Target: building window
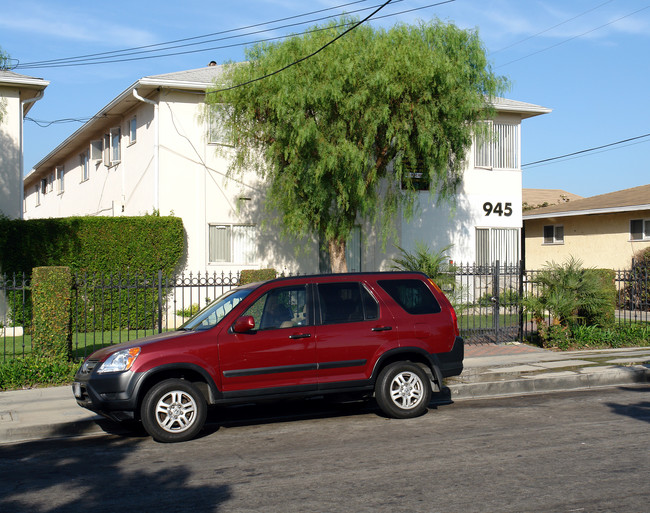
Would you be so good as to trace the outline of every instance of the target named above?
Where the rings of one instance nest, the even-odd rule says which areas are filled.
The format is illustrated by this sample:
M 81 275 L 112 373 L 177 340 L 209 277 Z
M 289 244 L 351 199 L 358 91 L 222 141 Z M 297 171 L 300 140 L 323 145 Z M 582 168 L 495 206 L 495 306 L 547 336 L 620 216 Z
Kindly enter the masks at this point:
M 39 184 L 35 185 L 35 202 L 36 206 L 40 206 L 41 203 L 40 198 L 41 192 L 41 188 Z
M 491 130 L 487 135 L 479 136 L 476 141 L 474 155 L 476 167 L 480 167 L 492 169 L 520 169 L 519 152 L 519 125 L 513 124 L 490 122 Z
M 64 192 L 64 167 L 62 166 L 57 166 L 55 169 L 55 178 L 57 185 L 57 193 L 61 194 L 62 193 Z
M 129 134 L 130 144 L 132 144 L 136 142 L 137 138 L 137 121 L 136 117 L 134 117 L 130 120 L 129 129 Z
M 509 266 L 518 265 L 520 256 L 519 249 L 519 229 L 515 228 L 476 228 L 476 264 L 480 266 L 487 266 L 495 264 L 497 260 L 501 266 Z
M 89 180 L 89 166 L 88 151 L 86 151 L 80 154 L 81 181 L 83 182 Z
M 256 252 L 257 231 L 256 227 L 252 225 L 227 225 L 209 225 L 209 262 L 214 263 L 227 263 L 246 264 L 248 265 L 256 263 L 257 251 Z
M 40 193 L 44 195 L 47 193 L 47 180 L 46 178 L 42 178 L 40 181 Z
M 564 229 L 562 225 L 545 225 L 543 228 L 543 232 L 544 244 L 564 244 Z
M 103 161 L 103 153 L 104 145 L 102 139 L 97 139 L 99 140 L 94 140 L 90 142 L 90 158 L 94 161 Z
M 208 118 L 208 144 L 214 144 L 229 145 L 229 140 L 228 133 L 225 127 L 224 120 L 230 113 L 231 109 L 230 107 L 224 104 L 217 104 L 210 107 Z
M 630 240 L 634 241 L 645 240 L 650 240 L 650 219 L 636 219 L 630 221 Z
M 121 150 L 120 145 L 121 133 L 121 129 L 118 127 L 110 130 L 110 165 L 114 165 L 118 164 L 121 160 Z

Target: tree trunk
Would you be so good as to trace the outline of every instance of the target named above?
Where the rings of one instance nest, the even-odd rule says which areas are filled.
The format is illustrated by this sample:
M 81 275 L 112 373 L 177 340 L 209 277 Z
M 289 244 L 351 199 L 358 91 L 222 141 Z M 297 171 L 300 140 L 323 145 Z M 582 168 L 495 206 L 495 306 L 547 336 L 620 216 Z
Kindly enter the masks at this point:
M 346 239 L 330 239 L 328 243 L 330 258 L 331 273 L 343 273 L 348 271 L 345 254 L 346 254 Z

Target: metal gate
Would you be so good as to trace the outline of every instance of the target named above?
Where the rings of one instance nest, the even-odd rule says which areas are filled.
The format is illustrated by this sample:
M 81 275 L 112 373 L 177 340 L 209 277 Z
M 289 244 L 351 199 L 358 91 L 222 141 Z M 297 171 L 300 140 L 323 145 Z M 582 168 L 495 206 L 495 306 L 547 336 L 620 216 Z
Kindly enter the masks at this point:
M 522 270 L 522 266 L 502 266 L 498 260 L 491 266 L 464 265 L 456 266 L 456 284 L 453 291 L 446 291 L 455 307 L 458 317 L 459 329 L 467 344 L 500 343 L 522 339 L 524 323 L 521 298 L 523 298 L 525 274 Z

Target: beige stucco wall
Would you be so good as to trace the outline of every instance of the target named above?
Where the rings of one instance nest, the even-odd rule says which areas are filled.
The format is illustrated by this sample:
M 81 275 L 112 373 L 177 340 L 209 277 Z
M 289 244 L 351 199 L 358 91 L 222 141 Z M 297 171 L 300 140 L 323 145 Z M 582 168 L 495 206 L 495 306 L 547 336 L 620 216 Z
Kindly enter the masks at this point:
M 21 127 L 19 90 L 0 87 L 0 101 L 4 103 L 4 116 L 0 126 L 0 212 L 11 218 L 19 218 L 21 213 L 21 206 L 20 191 L 22 186 L 20 156 L 20 133 Z
M 618 269 L 629 269 L 634 253 L 650 246 L 650 241 L 631 241 L 629 221 L 633 219 L 650 218 L 650 210 L 620 213 L 562 217 L 532 220 L 524 220 L 525 231 L 526 269 L 539 269 L 549 262 L 563 263 L 572 256 L 581 260 L 586 267 Z M 550 225 L 564 225 L 564 244 L 543 244 L 543 226 Z

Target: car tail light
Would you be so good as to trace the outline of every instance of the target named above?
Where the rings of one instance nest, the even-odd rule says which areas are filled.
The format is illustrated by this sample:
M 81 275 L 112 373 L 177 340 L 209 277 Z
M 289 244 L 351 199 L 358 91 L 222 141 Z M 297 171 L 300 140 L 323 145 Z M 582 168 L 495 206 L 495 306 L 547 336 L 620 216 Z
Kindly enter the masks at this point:
M 454 308 L 450 304 L 450 310 L 453 322 L 455 336 L 459 336 L 460 334 L 458 326 L 458 322 L 457 315 Z

